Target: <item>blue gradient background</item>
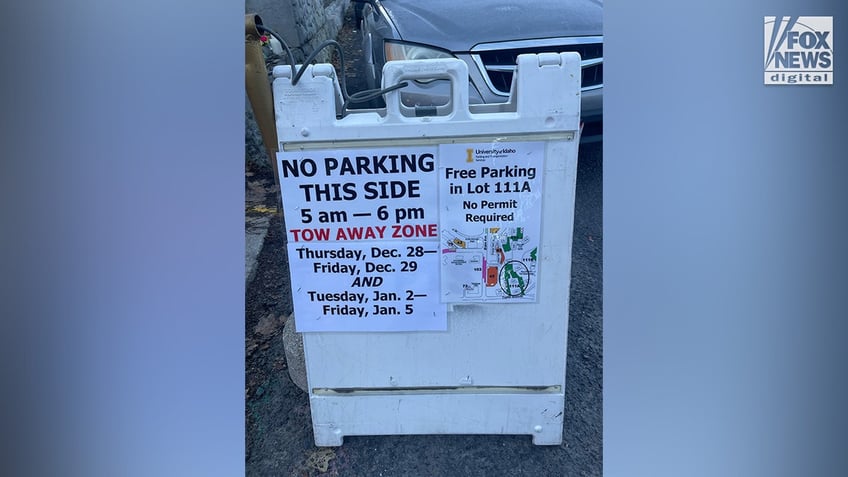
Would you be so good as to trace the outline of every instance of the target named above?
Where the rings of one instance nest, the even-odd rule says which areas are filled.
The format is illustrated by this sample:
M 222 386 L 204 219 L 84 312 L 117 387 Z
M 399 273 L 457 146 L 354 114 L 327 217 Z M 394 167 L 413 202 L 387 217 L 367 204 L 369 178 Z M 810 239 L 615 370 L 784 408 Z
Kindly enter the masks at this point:
M 848 179 L 845 84 L 848 75 L 844 2 L 689 2 L 612 0 L 605 2 L 604 295 L 605 322 L 604 433 L 605 475 L 730 476 L 846 475 L 848 455 L 845 451 L 848 395 L 846 388 L 846 271 L 848 267 L 848 195 L 844 183 Z M 763 17 L 767 15 L 834 15 L 835 86 L 763 86 Z
M 844 449 L 846 423 L 846 237 L 846 105 L 845 6 L 840 2 L 685 2 L 608 0 L 605 4 L 605 383 L 605 475 L 725 476 L 842 475 L 848 466 Z M 243 4 L 153 1 L 130 5 L 91 0 L 83 2 L 33 2 L 5 7 L 2 144 L 2 283 L 3 457 L 6 475 L 240 475 L 244 464 Z M 834 15 L 835 85 L 831 87 L 766 87 L 761 83 L 764 15 Z
M 244 173 L 243 4 L 239 2 L 26 2 L 2 7 L 5 27 L 2 200 L 3 204 L 3 318 L 4 390 L 5 475 L 136 476 L 239 475 L 244 472 Z

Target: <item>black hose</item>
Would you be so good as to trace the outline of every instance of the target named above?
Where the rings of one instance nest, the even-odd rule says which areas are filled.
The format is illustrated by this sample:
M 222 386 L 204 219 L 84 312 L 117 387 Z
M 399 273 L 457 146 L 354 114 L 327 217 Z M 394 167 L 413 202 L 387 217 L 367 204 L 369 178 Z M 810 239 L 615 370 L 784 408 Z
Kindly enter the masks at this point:
M 348 94 L 345 75 L 345 65 L 344 52 L 340 44 L 333 40 L 328 40 L 319 45 L 304 61 L 299 70 L 296 67 L 296 62 L 293 54 L 290 48 L 280 35 L 264 25 L 257 23 L 256 27 L 259 31 L 267 33 L 271 35 L 277 39 L 285 49 L 291 70 L 292 78 L 291 83 L 294 87 L 305 72 L 306 68 L 317 56 L 323 49 L 329 46 L 335 47 L 339 54 L 339 60 L 341 72 L 339 76 L 340 88 L 343 96 L 342 117 L 346 114 L 348 105 L 352 103 L 360 103 L 369 101 L 392 91 L 408 86 L 408 82 L 404 81 L 383 89 L 371 89 L 358 92 L 352 95 Z

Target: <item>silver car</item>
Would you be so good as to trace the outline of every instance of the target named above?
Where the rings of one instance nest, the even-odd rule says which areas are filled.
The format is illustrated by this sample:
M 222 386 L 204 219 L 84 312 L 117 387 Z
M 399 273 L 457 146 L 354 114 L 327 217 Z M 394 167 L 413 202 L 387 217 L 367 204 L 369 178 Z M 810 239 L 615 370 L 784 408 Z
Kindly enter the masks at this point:
M 584 137 L 600 134 L 602 115 L 603 57 L 602 0 L 355 0 L 356 18 L 361 21 L 362 46 L 368 87 L 380 87 L 382 67 L 389 60 L 457 57 L 467 63 L 470 77 L 469 99 L 472 104 L 505 102 L 508 98 L 517 55 L 527 53 L 577 51 L 582 57 L 582 119 L 585 124 Z M 447 104 L 450 86 L 446 80 L 414 81 L 400 92 L 404 105 L 426 107 Z

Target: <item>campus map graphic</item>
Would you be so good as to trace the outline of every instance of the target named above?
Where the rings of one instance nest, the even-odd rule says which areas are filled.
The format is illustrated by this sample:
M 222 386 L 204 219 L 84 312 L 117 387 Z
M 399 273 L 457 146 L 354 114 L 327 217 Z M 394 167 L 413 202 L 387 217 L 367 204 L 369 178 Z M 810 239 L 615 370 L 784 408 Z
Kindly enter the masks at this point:
M 461 290 L 462 296 L 449 297 L 450 301 L 462 302 L 466 301 L 483 302 L 536 301 L 538 238 L 525 236 L 525 227 L 490 227 L 485 229 L 478 235 L 468 235 L 455 229 L 443 230 L 441 236 L 442 260 L 442 280 L 451 284 L 446 289 L 453 290 Z

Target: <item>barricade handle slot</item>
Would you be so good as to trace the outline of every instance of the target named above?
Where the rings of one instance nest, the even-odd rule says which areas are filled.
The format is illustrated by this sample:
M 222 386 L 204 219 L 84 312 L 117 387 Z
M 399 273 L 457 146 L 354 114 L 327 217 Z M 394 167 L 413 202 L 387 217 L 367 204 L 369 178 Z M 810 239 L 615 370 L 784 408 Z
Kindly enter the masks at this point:
M 456 58 L 444 58 L 440 59 L 391 61 L 385 64 L 383 70 L 383 89 L 405 81 L 440 79 L 446 79 L 450 81 L 450 102 L 444 106 L 432 107 L 432 115 L 426 116 L 433 121 L 447 121 L 459 119 L 470 119 L 468 89 L 468 72 L 466 63 Z M 422 119 L 415 116 L 415 109 L 402 106 L 401 97 L 403 88 L 386 93 L 386 122 L 417 122 Z M 411 113 L 406 115 L 402 108 Z

